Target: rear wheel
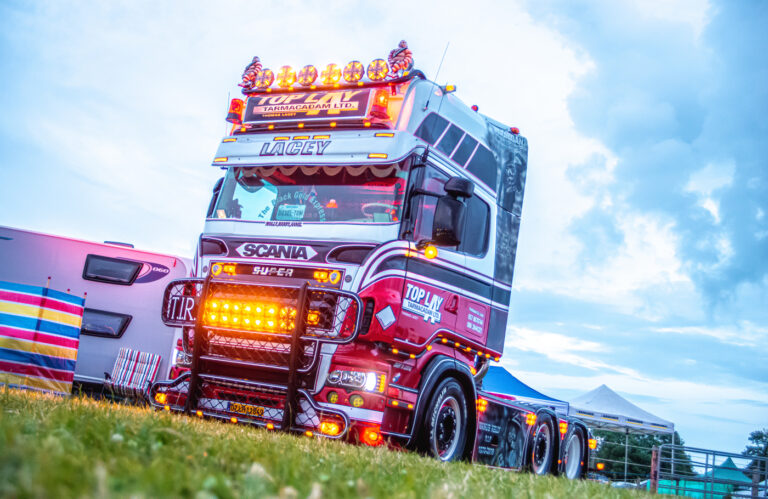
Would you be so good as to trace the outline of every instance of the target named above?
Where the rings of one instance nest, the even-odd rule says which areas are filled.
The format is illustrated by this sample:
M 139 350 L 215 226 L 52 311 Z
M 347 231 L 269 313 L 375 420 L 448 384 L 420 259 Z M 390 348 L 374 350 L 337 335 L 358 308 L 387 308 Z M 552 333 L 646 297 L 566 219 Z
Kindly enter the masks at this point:
M 460 384 L 454 378 L 446 378 L 440 382 L 434 392 L 426 412 L 425 449 L 426 453 L 443 461 L 454 461 L 462 458 L 466 441 L 468 420 L 466 399 Z
M 564 459 L 565 471 L 565 476 L 569 479 L 573 480 L 582 478 L 584 473 L 585 468 L 583 458 L 585 451 L 586 440 L 582 428 L 576 428 L 570 436 L 566 443 Z
M 554 458 L 554 450 L 555 438 L 554 425 L 550 416 L 542 413 L 539 417 L 534 427 L 532 438 L 531 455 L 530 467 L 532 472 L 537 475 L 545 475 L 551 471 Z

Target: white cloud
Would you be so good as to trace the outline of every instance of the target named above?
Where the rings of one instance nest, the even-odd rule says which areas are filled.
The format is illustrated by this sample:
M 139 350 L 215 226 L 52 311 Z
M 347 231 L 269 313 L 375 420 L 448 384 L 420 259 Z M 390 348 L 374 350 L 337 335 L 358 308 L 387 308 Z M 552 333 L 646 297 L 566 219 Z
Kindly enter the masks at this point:
M 708 337 L 716 339 L 724 343 L 738 346 L 751 347 L 763 349 L 768 349 L 768 328 L 759 326 L 747 320 L 743 320 L 732 326 L 718 326 L 714 327 L 696 326 L 659 327 L 652 330 L 661 333 Z
M 608 364 L 596 359 L 598 353 L 606 353 L 611 349 L 606 345 L 560 334 L 514 326 L 508 326 L 505 344 L 506 349 L 512 348 L 523 351 L 541 354 L 554 361 L 579 367 L 594 371 L 601 370 L 612 371 L 630 376 L 640 376 L 636 371 L 622 366 Z

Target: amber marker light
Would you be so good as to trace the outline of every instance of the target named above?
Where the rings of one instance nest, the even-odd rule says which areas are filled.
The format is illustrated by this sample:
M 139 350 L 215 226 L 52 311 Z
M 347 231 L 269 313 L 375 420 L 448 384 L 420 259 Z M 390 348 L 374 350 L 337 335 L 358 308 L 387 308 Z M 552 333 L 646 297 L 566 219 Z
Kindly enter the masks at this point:
M 324 85 L 331 85 L 335 84 L 339 82 L 341 78 L 341 69 L 335 64 L 332 63 L 327 65 L 325 69 L 320 73 L 320 77 L 321 81 Z
M 202 417 L 203 416 L 203 412 L 201 410 L 197 410 L 196 413 L 196 414 L 198 417 Z
M 367 74 L 368 78 L 372 81 L 382 81 L 386 76 L 389 72 L 389 68 L 386 61 L 382 59 L 374 59 L 368 66 L 367 70 Z
M 309 437 L 313 437 L 314 435 L 312 431 L 307 430 L 305 433 L 306 436 Z
M 565 435 L 567 433 L 568 429 L 568 424 L 566 421 L 563 421 L 559 422 L 559 430 L 561 434 L 561 435 Z
M 270 423 L 267 423 L 266 428 L 269 430 L 273 430 L 274 428 L 274 424 Z
M 292 86 L 296 81 L 296 74 L 292 67 L 287 65 L 281 67 L 277 74 L 276 79 L 277 85 L 282 88 L 288 88 Z
M 365 73 L 365 69 L 362 63 L 358 61 L 350 61 L 345 67 L 343 73 L 344 80 L 349 83 L 357 82 L 362 79 Z
M 269 69 L 264 69 L 258 73 L 254 81 L 254 86 L 260 89 L 267 89 L 267 87 L 271 86 L 275 79 L 274 73 Z
M 165 405 L 164 408 L 165 411 L 170 411 L 170 407 L 167 405 Z
M 214 157 L 214 162 L 217 163 L 227 162 L 228 161 L 228 157 L 216 157 L 215 159 Z
M 528 426 L 532 426 L 536 423 L 537 417 L 535 413 L 530 413 L 526 415 L 526 423 Z
M 316 68 L 312 65 L 306 65 L 299 71 L 298 76 L 298 83 L 304 86 L 309 86 L 313 84 L 316 80 L 318 76 L 318 72 Z
M 597 447 L 597 440 L 595 439 L 589 439 L 588 441 L 588 445 L 591 450 L 595 450 Z
M 429 245 L 425 247 L 424 252 L 424 256 L 428 259 L 433 259 L 437 257 L 438 255 L 438 251 L 436 247 L 432 245 Z
M 395 134 L 391 132 L 380 132 L 374 134 L 374 137 L 394 137 Z
M 235 138 L 224 138 L 222 142 L 226 143 L 235 142 L 238 140 Z
M 327 435 L 332 436 L 336 436 L 340 434 L 341 428 L 339 424 L 335 422 L 329 421 L 322 421 L 320 427 L 321 433 Z
M 596 468 L 601 471 L 604 470 L 605 466 L 605 464 L 601 462 L 597 462 L 599 463 L 596 463 Z
M 167 400 L 167 395 L 164 393 L 156 393 L 154 397 L 155 401 L 160 404 L 165 404 Z
M 388 155 L 385 153 L 369 153 L 368 156 L 369 159 L 387 159 Z

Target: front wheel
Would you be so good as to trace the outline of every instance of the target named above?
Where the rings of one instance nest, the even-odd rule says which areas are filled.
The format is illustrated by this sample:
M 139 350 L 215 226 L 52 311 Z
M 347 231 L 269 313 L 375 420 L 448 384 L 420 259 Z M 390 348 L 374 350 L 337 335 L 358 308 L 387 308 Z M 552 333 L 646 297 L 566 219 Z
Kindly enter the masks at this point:
M 583 461 L 586 448 L 586 440 L 584 432 L 581 428 L 576 428 L 567 440 L 564 457 L 565 475 L 567 478 L 573 480 L 582 478 L 585 470 L 584 459 Z
M 530 462 L 531 471 L 537 475 L 545 475 L 551 471 L 554 458 L 555 436 L 554 426 L 551 416 L 542 413 L 535 424 L 533 432 L 532 439 Z
M 425 432 L 426 440 L 425 453 L 443 461 L 454 461 L 462 458 L 467 436 L 467 426 L 468 422 L 466 398 L 460 384 L 454 378 L 447 378 L 440 382 L 434 392 L 426 413 L 427 418 Z

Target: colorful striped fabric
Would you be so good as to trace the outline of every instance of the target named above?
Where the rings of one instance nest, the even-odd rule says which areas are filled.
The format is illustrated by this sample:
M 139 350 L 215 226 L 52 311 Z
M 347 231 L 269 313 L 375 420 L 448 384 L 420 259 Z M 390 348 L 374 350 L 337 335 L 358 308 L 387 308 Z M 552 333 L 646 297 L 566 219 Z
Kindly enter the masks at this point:
M 126 348 L 121 348 L 109 380 L 105 383 L 118 394 L 127 397 L 145 397 L 147 389 L 151 383 L 155 380 L 161 359 L 159 355 L 139 351 Z
M 78 349 L 80 329 L 83 315 L 84 298 L 47 288 L 0 281 L 0 385 L 5 384 L 10 386 L 50 391 L 60 394 L 71 394 Z

